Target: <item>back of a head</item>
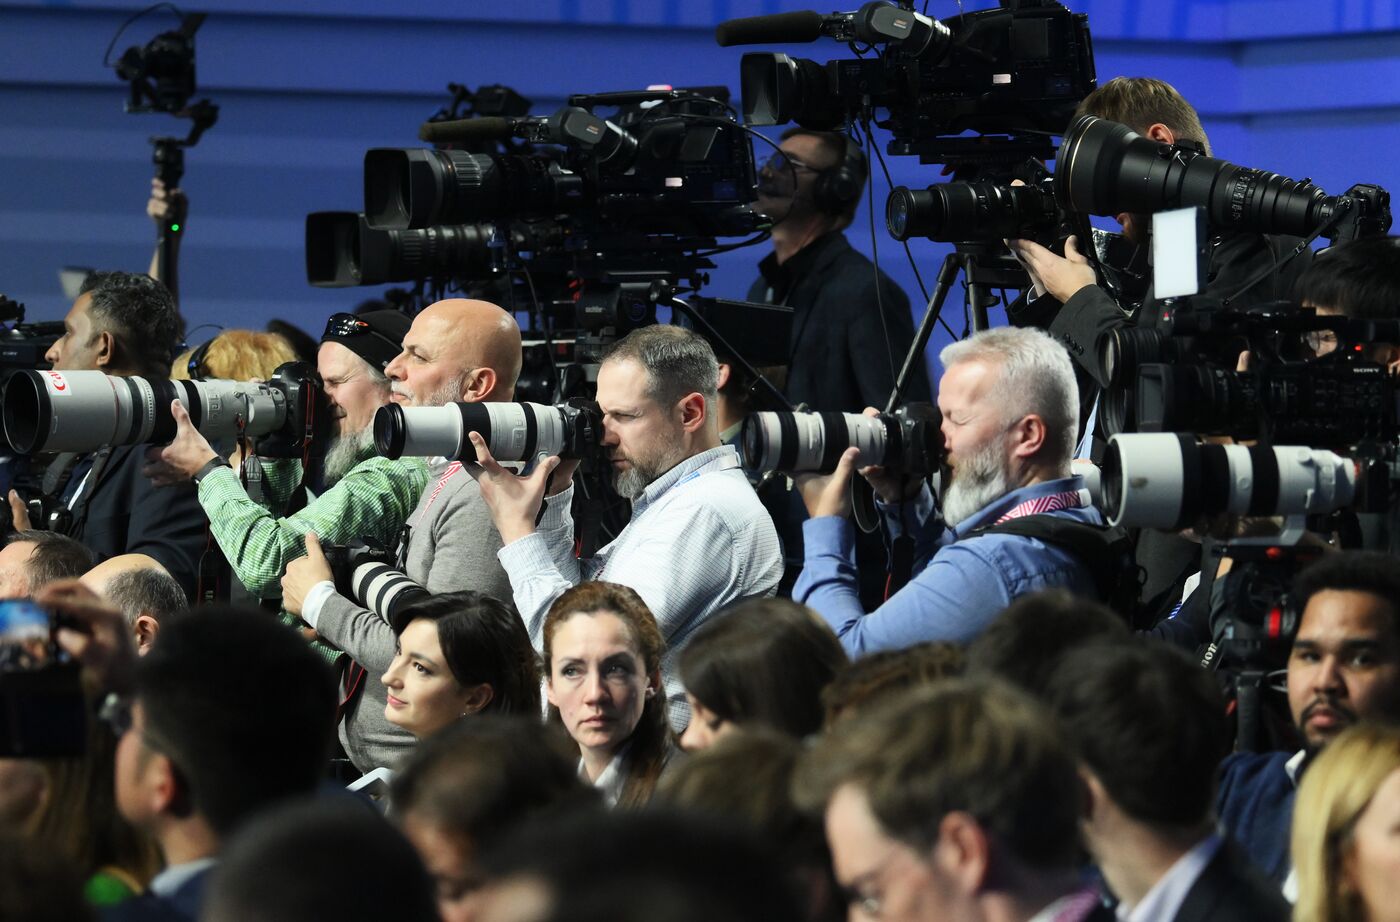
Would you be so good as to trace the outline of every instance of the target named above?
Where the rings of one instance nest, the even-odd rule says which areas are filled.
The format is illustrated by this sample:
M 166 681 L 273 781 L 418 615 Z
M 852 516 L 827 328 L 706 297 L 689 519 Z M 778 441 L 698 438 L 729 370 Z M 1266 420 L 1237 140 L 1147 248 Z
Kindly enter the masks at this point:
M 493 887 L 509 881 L 532 881 L 545 911 L 509 917 L 518 920 L 593 922 L 662 919 L 683 921 L 721 919 L 733 922 L 794 922 L 801 917 L 780 864 L 754 835 L 707 818 L 652 809 L 647 811 L 581 812 L 556 821 L 531 823 L 490 856 L 486 868 Z
M 1299 612 L 1304 610 L 1312 596 L 1326 590 L 1366 592 L 1387 602 L 1392 619 L 1391 627 L 1400 632 L 1400 568 L 1396 568 L 1394 556 L 1383 552 L 1350 550 L 1324 555 L 1301 571 L 1295 579 L 1292 592 L 1294 603 Z
M 458 723 L 422 742 L 392 780 L 391 797 L 394 813 L 469 841 L 473 853 L 482 854 L 524 821 L 538 815 L 559 813 L 596 804 L 598 792 L 578 777 L 576 748 L 568 747 L 533 715 L 511 716 L 482 715 Z
M 1123 124 L 1142 135 L 1152 124 L 1162 124 L 1171 129 L 1177 139 L 1199 143 L 1207 155 L 1211 154 L 1209 141 L 1196 110 L 1174 87 L 1162 80 L 1144 77 L 1116 77 L 1102 84 L 1081 101 L 1075 113 L 1076 118 L 1086 114 Z
M 157 748 L 169 756 L 188 785 L 192 805 L 221 836 L 276 801 L 311 794 L 325 771 L 334 730 L 337 700 L 335 680 L 325 662 L 297 635 L 259 610 L 205 605 L 195 617 L 177 619 L 160 633 L 160 640 L 136 666 L 133 690 L 145 716 L 146 732 Z
M 792 782 L 802 749 L 799 742 L 785 735 L 764 731 L 741 730 L 726 735 L 700 752 L 692 754 L 668 771 L 655 803 L 707 816 L 757 832 L 773 851 L 785 857 L 790 863 L 824 867 L 828 859 L 820 817 L 799 809 L 792 795 Z
M 1210 823 L 1217 769 L 1233 743 L 1223 700 L 1214 676 L 1181 651 L 1160 644 L 1127 638 L 1083 646 L 1064 655 L 1049 684 L 1049 697 L 1070 742 L 1085 766 L 1103 785 L 1109 797 L 1134 820 L 1167 830 L 1194 831 Z
M 834 633 L 807 607 L 788 600 L 762 598 L 739 603 L 699 627 L 679 654 L 680 675 L 688 692 L 720 718 L 740 725 L 760 725 L 799 738 L 820 730 L 822 720 L 821 692 L 849 660 Z
M 111 331 L 120 343 L 123 371 L 154 378 L 167 378 L 180 334 L 180 317 L 174 299 L 165 285 L 147 275 L 115 271 L 88 273 L 79 292 L 91 296 L 89 311 L 94 332 Z
M 1060 660 L 1071 651 L 1094 640 L 1128 638 L 1129 632 L 1121 617 L 1102 604 L 1076 596 L 1064 589 L 1050 589 L 1020 597 L 1009 605 L 968 648 L 967 667 L 969 675 L 995 676 L 1019 686 L 1043 701 L 1047 688 Z
M 1046 444 L 1043 451 L 1047 461 L 1067 469 L 1075 448 L 1079 419 L 1078 386 L 1073 367 L 1065 347 L 1047 333 L 1033 328 L 997 327 L 945 346 L 939 354 L 939 361 L 945 371 L 955 364 L 974 361 L 990 363 L 1000 371 L 995 383 L 996 393 L 1002 396 L 1003 411 L 1008 424 L 1030 414 L 1040 415 L 1047 428 Z
M 432 883 L 416 852 L 399 832 L 376 814 L 349 802 L 328 802 L 293 805 L 257 820 L 235 837 L 223 851 L 208 888 L 200 916 L 201 922 L 300 922 L 311 918 L 344 922 L 381 922 L 392 919 L 407 922 L 434 922 L 438 917 Z
M 50 583 L 63 579 L 79 578 L 93 566 L 95 559 L 91 551 L 75 539 L 57 532 L 35 529 L 14 532 L 7 540 L 7 544 L 24 542 L 34 544 L 25 566 L 31 595 Z
M 961 675 L 964 671 L 965 655 L 962 647 L 952 642 L 924 642 L 901 650 L 882 651 L 864 656 L 843 668 L 822 692 L 826 726 L 830 728 L 840 720 L 852 716 L 914 687 Z
M 959 811 L 974 817 L 992 841 L 1024 867 L 1044 873 L 1058 873 L 1074 866 L 1078 857 L 1079 785 L 1075 762 L 1049 711 L 1010 685 L 993 680 L 951 679 L 913 690 L 831 730 L 806 754 L 799 769 L 795 788 L 800 804 L 809 809 L 822 810 L 837 790 L 849 784 L 864 793 L 870 811 L 887 835 L 925 853 L 938 842 L 943 817 Z
M 439 643 L 453 677 L 462 685 L 490 684 L 493 694 L 484 711 L 505 714 L 538 714 L 540 710 L 540 673 L 538 660 L 523 622 L 507 603 L 473 591 L 468 590 L 431 596 L 397 611 L 394 617 L 395 632 L 400 633 L 414 619 L 427 619 L 436 622 Z
M 649 377 L 649 394 L 660 406 L 669 407 L 691 393 L 700 393 L 711 406 L 717 398 L 718 366 L 713 349 L 706 340 L 697 333 L 679 326 L 655 324 L 635 329 L 613 345 L 604 358 L 605 362 L 633 361 L 645 369 Z
M 288 340 L 276 333 L 242 329 L 231 329 L 220 332 L 207 343 L 176 358 L 172 364 L 171 377 L 178 379 L 198 378 L 249 381 L 255 379 L 270 380 L 277 368 L 286 363 L 298 361 L 299 356 Z M 192 358 L 197 352 L 200 358 L 191 369 Z
M 108 580 L 102 593 L 108 602 L 122 610 L 130 624 L 143 614 L 153 617 L 163 627 L 188 610 L 188 599 L 178 581 L 167 572 L 150 568 L 139 568 L 117 573 Z
M 1293 814 L 1291 854 L 1297 877 L 1297 899 L 1294 919 L 1300 922 L 1326 922 L 1362 918 L 1356 886 L 1341 879 L 1357 819 L 1364 813 L 1382 783 L 1400 768 L 1400 729 L 1392 725 L 1363 723 L 1345 730 L 1322 751 L 1306 770 L 1299 784 Z
M 1355 240 L 1329 248 L 1318 254 L 1297 281 L 1294 297 L 1302 304 L 1336 311 L 1348 317 L 1370 320 L 1390 320 L 1400 317 L 1400 237 L 1369 237 Z

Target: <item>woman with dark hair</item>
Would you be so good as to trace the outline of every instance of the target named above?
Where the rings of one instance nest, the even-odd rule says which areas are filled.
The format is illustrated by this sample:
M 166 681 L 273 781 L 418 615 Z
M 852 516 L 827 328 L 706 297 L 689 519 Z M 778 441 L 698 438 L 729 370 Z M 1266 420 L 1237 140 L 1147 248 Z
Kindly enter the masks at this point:
M 573 587 L 558 598 L 547 613 L 543 628 L 543 653 L 551 721 L 560 722 L 580 748 L 579 774 L 599 789 L 608 805 L 640 806 L 648 800 L 675 746 L 667 715 L 667 701 L 661 685 L 660 665 L 664 644 L 653 614 L 632 588 L 592 580 Z
M 680 742 L 685 750 L 703 750 L 733 726 L 764 727 L 799 739 L 821 730 L 824 714 L 821 692 L 849 662 L 838 638 L 813 610 L 786 599 L 762 598 L 743 601 L 697 629 L 679 656 L 679 669 L 693 716 Z
M 381 680 L 388 690 L 385 718 L 420 738 L 428 737 L 466 715 L 480 713 L 538 715 L 540 708 L 538 663 L 522 621 L 507 604 L 476 592 L 466 591 L 433 596 L 397 612 L 392 626 L 397 636 L 395 658 Z

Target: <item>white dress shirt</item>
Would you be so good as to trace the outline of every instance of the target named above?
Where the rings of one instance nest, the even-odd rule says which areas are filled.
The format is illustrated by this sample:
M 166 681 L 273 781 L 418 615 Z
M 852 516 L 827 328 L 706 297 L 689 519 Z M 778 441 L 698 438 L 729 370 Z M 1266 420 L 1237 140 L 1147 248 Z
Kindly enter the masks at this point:
M 673 728 L 681 731 L 689 721 L 689 711 L 676 668 L 677 651 L 706 619 L 732 602 L 748 597 L 773 595 L 784 570 L 779 541 L 771 519 L 741 469 L 733 446 L 719 446 L 686 459 L 652 482 L 633 503 L 630 521 L 616 538 L 587 561 L 576 558 L 571 514 L 572 486 L 548 500 L 536 532 L 505 545 L 497 554 L 510 580 L 515 602 L 537 650 L 542 649 L 544 617 L 553 601 L 572 586 L 586 580 L 605 580 L 628 586 L 640 595 L 656 618 L 667 648 L 661 664 Z

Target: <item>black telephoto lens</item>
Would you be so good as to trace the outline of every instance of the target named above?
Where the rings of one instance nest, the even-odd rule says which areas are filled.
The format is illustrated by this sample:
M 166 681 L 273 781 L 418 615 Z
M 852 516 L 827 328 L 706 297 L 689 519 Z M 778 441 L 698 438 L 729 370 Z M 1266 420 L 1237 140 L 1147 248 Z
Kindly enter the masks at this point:
M 887 201 L 887 223 L 890 234 L 898 241 L 921 236 L 941 243 L 1031 237 L 1056 225 L 1057 213 L 1053 194 L 1036 186 L 1010 186 L 989 182 L 953 182 L 930 186 L 923 191 L 900 186 L 892 191 Z

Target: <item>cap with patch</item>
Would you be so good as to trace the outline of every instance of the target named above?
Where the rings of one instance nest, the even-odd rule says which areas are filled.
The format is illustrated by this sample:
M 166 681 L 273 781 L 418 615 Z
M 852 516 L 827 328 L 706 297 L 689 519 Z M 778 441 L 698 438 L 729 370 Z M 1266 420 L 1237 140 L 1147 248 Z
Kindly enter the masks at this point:
M 360 314 L 338 313 L 329 318 L 321 343 L 333 342 L 343 345 L 375 368 L 381 371 L 402 351 L 402 342 L 411 325 L 411 320 L 404 314 L 395 310 L 378 310 Z

